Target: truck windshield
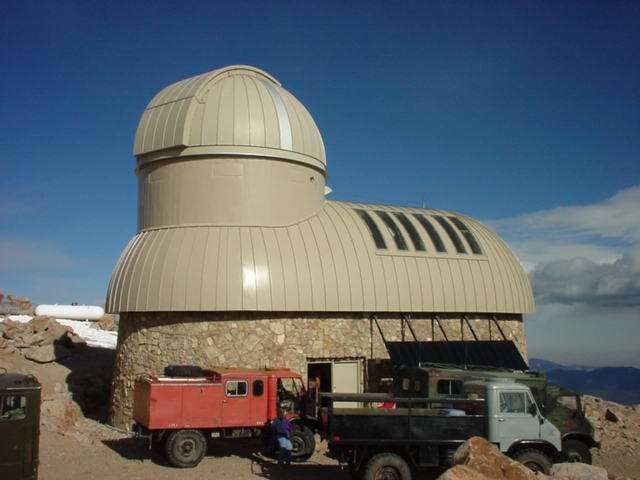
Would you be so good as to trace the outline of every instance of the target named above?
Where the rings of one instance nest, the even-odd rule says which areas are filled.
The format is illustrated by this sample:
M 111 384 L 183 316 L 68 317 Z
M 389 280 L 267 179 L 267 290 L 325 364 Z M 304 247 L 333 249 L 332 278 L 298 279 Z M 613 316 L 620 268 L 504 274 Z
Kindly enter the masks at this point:
M 16 395 L 14 396 L 6 396 L 0 397 L 0 421 L 11 420 L 18 420 L 26 418 L 26 397 L 21 395 Z
M 302 381 L 298 378 L 283 378 L 278 380 L 278 390 L 280 394 L 283 394 L 288 397 L 297 397 L 301 395 L 303 390 Z

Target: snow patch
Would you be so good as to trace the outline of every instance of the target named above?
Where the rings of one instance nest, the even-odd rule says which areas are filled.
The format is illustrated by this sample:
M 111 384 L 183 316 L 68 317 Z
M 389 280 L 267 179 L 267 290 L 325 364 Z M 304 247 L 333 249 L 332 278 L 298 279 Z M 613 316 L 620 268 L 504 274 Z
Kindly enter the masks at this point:
M 117 342 L 117 332 L 98 329 L 92 327 L 92 322 L 64 319 L 55 319 L 59 323 L 69 327 L 78 335 L 84 339 L 89 346 L 111 349 L 115 349 Z M 34 317 L 27 315 L 9 315 L 6 317 L 10 320 L 22 323 L 27 323 Z

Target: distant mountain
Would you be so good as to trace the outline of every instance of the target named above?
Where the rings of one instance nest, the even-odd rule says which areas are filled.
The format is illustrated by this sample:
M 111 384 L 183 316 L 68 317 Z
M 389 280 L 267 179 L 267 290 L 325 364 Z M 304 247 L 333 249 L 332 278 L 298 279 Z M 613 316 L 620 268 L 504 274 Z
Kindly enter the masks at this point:
M 553 370 L 591 370 L 594 368 L 585 366 L 571 364 L 567 365 L 560 364 L 552 361 L 536 358 L 530 358 L 528 362 L 531 370 L 542 372 L 547 372 Z
M 581 393 L 597 396 L 604 399 L 624 404 L 640 404 L 640 369 L 629 367 L 611 367 L 587 369 L 583 367 L 575 368 L 540 359 L 531 359 L 529 363 L 532 370 L 545 372 L 550 382 Z

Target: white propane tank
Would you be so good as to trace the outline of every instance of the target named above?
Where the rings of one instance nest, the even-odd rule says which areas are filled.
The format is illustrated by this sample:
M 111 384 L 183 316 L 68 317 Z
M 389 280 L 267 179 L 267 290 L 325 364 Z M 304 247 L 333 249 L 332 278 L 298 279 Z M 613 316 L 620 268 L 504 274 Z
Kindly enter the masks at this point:
M 77 305 L 38 305 L 35 311 L 36 315 L 49 316 L 62 319 L 79 320 L 98 320 L 104 316 L 104 309 L 99 306 Z

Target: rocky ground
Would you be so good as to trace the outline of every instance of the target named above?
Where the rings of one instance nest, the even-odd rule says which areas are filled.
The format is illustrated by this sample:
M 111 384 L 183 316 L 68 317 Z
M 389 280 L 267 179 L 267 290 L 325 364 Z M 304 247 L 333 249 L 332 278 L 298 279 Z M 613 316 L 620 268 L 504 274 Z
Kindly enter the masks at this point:
M 205 460 L 195 469 L 181 470 L 169 467 L 164 460 L 124 433 L 112 429 L 104 423 L 109 393 L 110 377 L 114 356 L 113 350 L 88 346 L 70 329 L 47 317 L 37 317 L 27 323 L 12 322 L 0 316 L 0 370 L 34 374 L 43 385 L 43 395 L 40 446 L 40 479 L 97 478 L 106 479 L 123 477 L 149 479 L 189 478 L 244 479 L 258 478 L 343 480 L 350 477 L 321 448 L 308 463 L 281 469 L 271 461 L 255 454 L 254 444 L 244 441 L 214 445 Z M 592 397 L 585 397 L 586 412 L 597 427 L 597 433 L 604 447 L 594 455 L 594 463 L 606 468 L 611 478 L 627 477 L 640 480 L 640 406 L 628 407 Z M 113 318 L 102 322 L 103 328 L 114 329 Z M 423 478 L 435 478 L 442 472 L 430 472 Z M 470 477 L 446 477 L 451 479 L 484 478 L 475 474 Z

